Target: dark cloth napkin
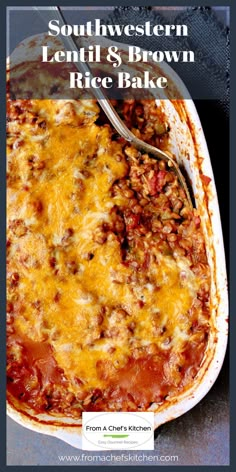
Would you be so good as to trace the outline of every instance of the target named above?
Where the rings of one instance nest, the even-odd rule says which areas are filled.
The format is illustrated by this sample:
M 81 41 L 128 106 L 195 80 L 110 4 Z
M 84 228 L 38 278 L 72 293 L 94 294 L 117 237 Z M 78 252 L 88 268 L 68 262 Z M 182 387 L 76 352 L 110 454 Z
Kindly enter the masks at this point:
M 149 7 L 118 7 L 103 21 L 107 24 L 131 24 L 135 26 L 149 21 L 151 25 L 160 24 L 188 25 L 188 36 L 168 36 L 114 36 L 114 41 L 121 42 L 140 47 L 144 49 L 153 51 L 158 50 L 162 51 L 169 50 L 192 50 L 195 54 L 195 63 L 180 63 L 171 62 L 170 65 L 180 76 L 189 90 L 191 95 L 195 99 L 218 99 L 226 103 L 228 90 L 229 76 L 229 34 L 228 27 L 224 27 L 217 18 L 215 14 L 210 7 L 201 7 L 189 8 L 183 11 L 175 10 L 166 10 L 164 14 L 154 10 Z

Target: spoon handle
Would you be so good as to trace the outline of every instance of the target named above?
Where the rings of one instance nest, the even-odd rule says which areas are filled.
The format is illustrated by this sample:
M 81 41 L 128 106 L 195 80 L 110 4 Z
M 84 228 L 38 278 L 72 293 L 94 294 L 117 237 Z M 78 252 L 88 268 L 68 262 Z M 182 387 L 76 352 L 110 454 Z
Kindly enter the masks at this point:
M 116 130 L 123 138 L 129 142 L 133 142 L 134 136 L 125 126 L 123 122 L 120 118 L 118 114 L 110 102 L 104 94 L 101 88 L 94 88 L 93 86 L 92 90 L 93 94 L 106 115 L 107 115 L 111 123 Z M 46 9 L 42 7 L 33 7 L 40 15 L 43 20 L 48 24 L 50 18 L 59 21 L 58 25 L 61 27 L 66 24 L 66 22 L 60 8 L 61 7 L 53 6 Z M 79 53 L 79 49 L 73 36 L 67 36 L 59 35 L 66 48 L 70 50 L 75 50 Z M 75 67 L 85 76 L 85 73 L 89 73 L 93 75 L 89 66 L 88 63 L 79 61 L 75 63 Z
M 128 142 L 134 145 L 138 149 L 143 152 L 149 153 L 153 157 L 156 159 L 162 159 L 168 162 L 172 167 L 176 173 L 179 180 L 185 192 L 190 207 L 192 208 L 192 201 L 183 175 L 178 165 L 173 158 L 172 158 L 167 154 L 159 149 L 150 145 L 139 139 L 128 129 L 116 111 L 111 103 L 104 94 L 101 88 L 92 87 L 92 92 L 112 125 L 118 133 L 121 136 Z M 53 6 L 51 7 L 33 7 L 40 15 L 44 21 L 48 24 L 50 18 L 58 21 L 60 28 L 67 24 L 59 6 Z M 73 36 L 67 36 L 59 35 L 66 48 L 70 50 L 76 50 L 79 57 L 79 48 Z M 84 75 L 87 73 L 93 75 L 87 62 L 77 61 L 75 65 L 79 72 Z

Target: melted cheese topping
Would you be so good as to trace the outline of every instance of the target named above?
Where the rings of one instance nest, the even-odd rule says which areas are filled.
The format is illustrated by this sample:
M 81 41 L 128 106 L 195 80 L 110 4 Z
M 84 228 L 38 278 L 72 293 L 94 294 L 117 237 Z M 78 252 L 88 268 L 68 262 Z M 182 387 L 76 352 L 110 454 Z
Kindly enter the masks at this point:
M 154 345 L 163 353 L 168 352 L 178 355 L 184 351 L 191 336 L 192 319 L 190 312 L 201 283 L 200 277 L 192 271 L 190 261 L 184 257 L 175 258 L 171 255 L 164 255 L 153 246 L 152 251 L 156 259 L 146 270 L 148 281 L 141 280 L 132 281 L 133 265 L 124 264 L 120 242 L 114 233 L 108 231 L 105 241 L 99 241 L 100 227 L 111 223 L 113 206 L 128 204 L 124 196 L 112 195 L 113 183 L 127 175 L 128 165 L 120 143 L 112 141 L 109 127 L 96 125 L 99 109 L 94 102 L 50 101 L 31 101 L 30 109 L 25 113 L 26 119 L 12 121 L 9 154 L 8 217 L 10 245 L 9 274 L 11 282 L 9 296 L 15 308 L 14 328 L 20 337 L 29 339 L 37 343 L 50 343 L 58 367 L 62 369 L 68 381 L 67 390 L 76 394 L 81 390 L 81 382 L 85 389 L 106 388 L 108 381 L 106 375 L 100 375 L 98 367 L 100 361 L 111 366 L 110 379 L 127 364 L 128 359 L 136 352 Z M 27 113 L 38 119 L 41 124 L 37 126 L 27 118 Z M 14 275 L 18 274 L 16 284 Z

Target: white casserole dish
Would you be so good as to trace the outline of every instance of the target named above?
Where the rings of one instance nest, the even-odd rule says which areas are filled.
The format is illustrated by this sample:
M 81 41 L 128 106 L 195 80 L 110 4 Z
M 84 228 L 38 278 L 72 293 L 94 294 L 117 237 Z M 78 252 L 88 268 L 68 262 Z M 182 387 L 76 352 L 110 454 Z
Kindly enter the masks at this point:
M 204 134 L 195 106 L 188 93 L 182 81 L 169 65 L 165 64 L 159 65 L 153 64 L 146 67 L 154 76 L 161 73 L 168 78 L 169 88 L 166 93 L 167 99 L 169 91 L 173 87 L 178 101 L 162 100 L 157 101 L 158 106 L 162 107 L 170 125 L 170 150 L 184 167 L 190 179 L 196 204 L 200 212 L 202 222 L 211 274 L 211 291 L 212 325 L 207 350 L 200 370 L 195 378 L 191 388 L 172 400 L 170 404 L 165 404 L 155 415 L 155 429 L 162 424 L 180 416 L 196 405 L 208 392 L 218 376 L 224 359 L 227 343 L 228 321 L 228 307 L 227 284 L 224 249 L 220 216 L 216 189 L 210 159 Z M 37 432 L 57 437 L 77 448 L 81 448 L 81 421 L 64 418 L 56 419 L 44 414 L 35 416 L 30 410 L 24 411 L 10 398 L 7 407 L 8 416 L 23 426 Z M 44 35 L 38 35 L 26 39 L 13 53 L 11 57 L 11 70 L 16 70 L 23 58 L 26 63 L 39 60 L 41 53 L 41 45 L 46 43 Z M 202 174 L 212 179 L 208 186 L 204 185 L 201 178 Z M 127 45 L 112 43 L 122 49 L 125 58 L 127 52 Z M 61 46 L 59 42 L 53 38 L 49 49 Z M 104 48 L 110 45 L 109 41 L 103 39 L 102 44 Z M 24 58 L 24 46 L 29 52 L 28 58 Z

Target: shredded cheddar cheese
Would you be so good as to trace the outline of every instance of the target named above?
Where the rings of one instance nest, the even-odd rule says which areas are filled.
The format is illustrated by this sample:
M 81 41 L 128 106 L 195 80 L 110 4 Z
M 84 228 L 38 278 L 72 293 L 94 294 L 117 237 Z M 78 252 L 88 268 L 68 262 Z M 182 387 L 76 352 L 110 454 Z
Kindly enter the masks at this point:
M 209 279 L 203 239 L 196 211 L 193 215 L 187 210 L 186 217 L 175 210 L 176 200 L 183 199 L 179 211 L 187 207 L 175 176 L 153 165 L 147 155 L 142 161 L 131 148 L 124 152 L 124 144 L 112 138 L 112 129 L 107 125 L 98 125 L 99 109 L 94 101 L 35 100 L 9 103 L 8 176 L 8 299 L 10 318 L 10 339 L 9 388 L 12 393 L 37 411 L 45 410 L 79 417 L 82 409 L 147 409 L 152 402 L 161 402 L 189 384 L 197 373 L 206 347 L 209 314 L 207 288 Z M 167 195 L 161 181 L 164 177 L 169 188 Z M 49 373 L 44 375 L 46 362 L 51 365 Z M 130 385 L 125 380 L 125 372 L 130 373 Z M 142 378 L 147 374 L 147 389 L 142 383 Z M 191 231 L 195 231 L 195 238 L 191 246 Z M 142 183 L 144 194 L 137 186 L 137 181 Z M 19 373 L 24 363 L 26 372 Z M 44 351 L 36 347 L 44 344 Z

